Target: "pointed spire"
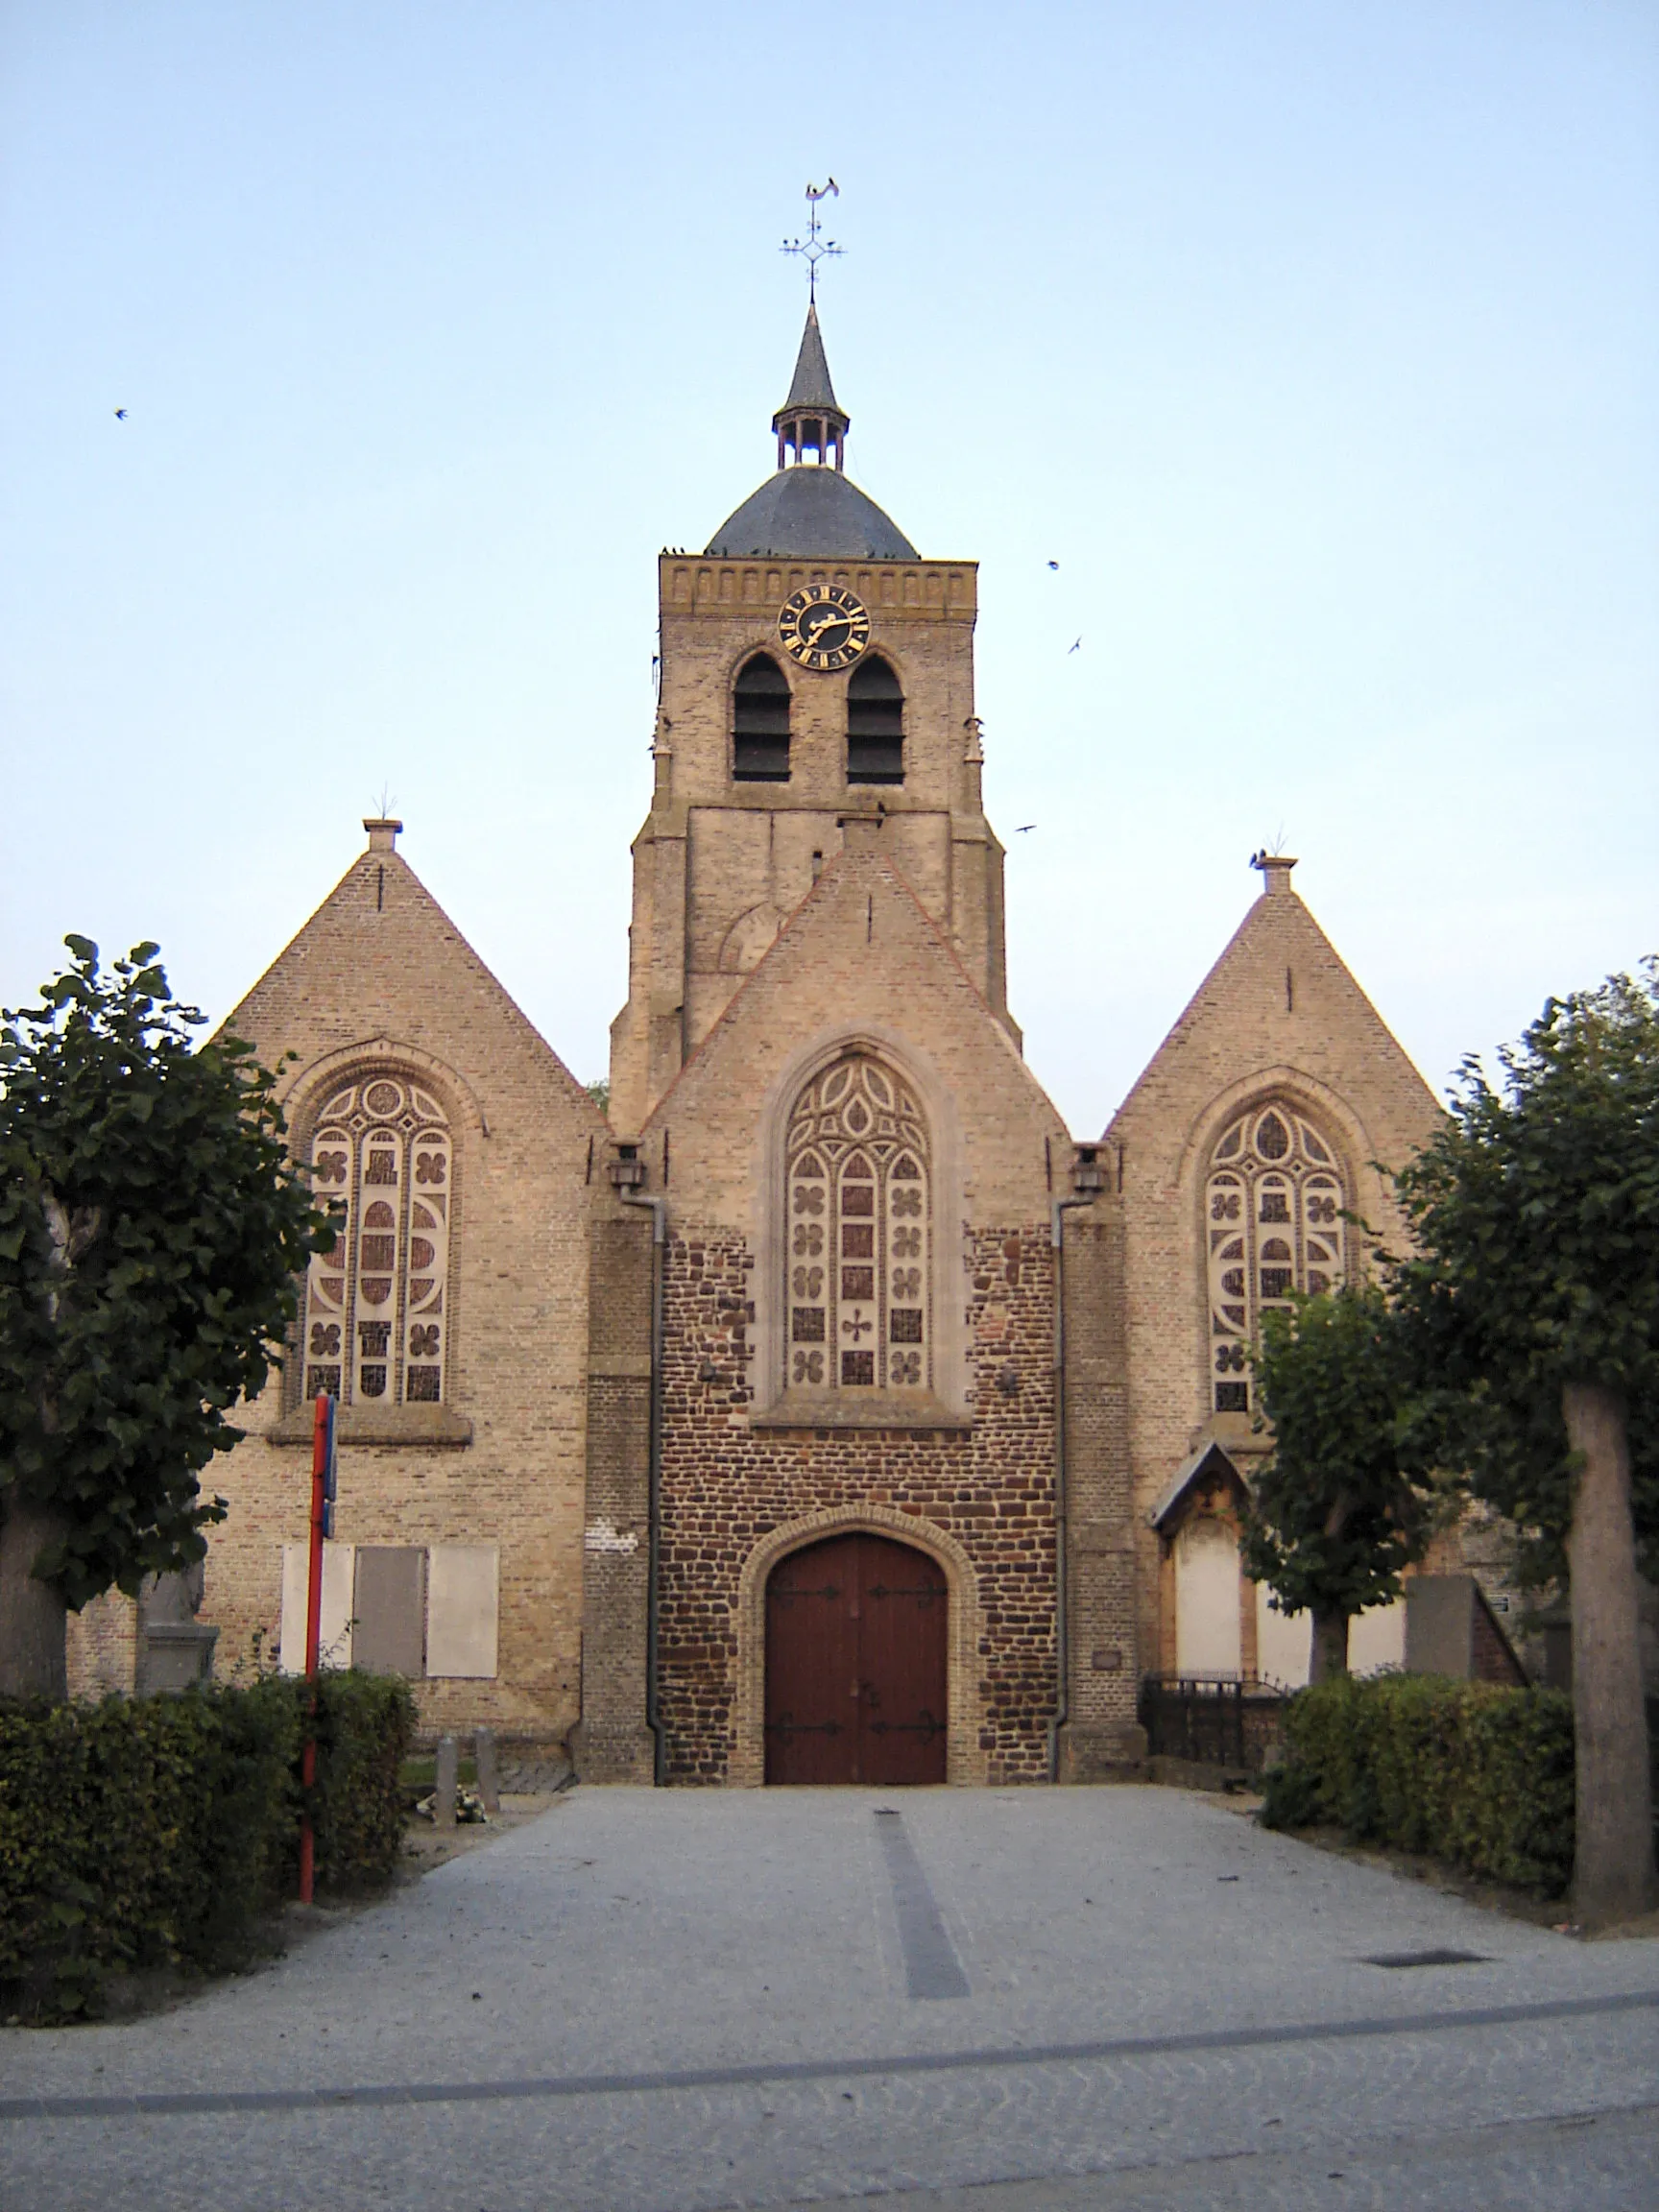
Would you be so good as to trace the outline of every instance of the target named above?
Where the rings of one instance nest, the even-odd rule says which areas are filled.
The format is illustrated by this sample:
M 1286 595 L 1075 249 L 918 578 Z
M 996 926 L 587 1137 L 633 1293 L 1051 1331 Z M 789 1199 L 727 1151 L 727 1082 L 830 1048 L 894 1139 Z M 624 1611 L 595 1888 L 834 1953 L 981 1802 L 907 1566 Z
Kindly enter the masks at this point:
M 804 408 L 817 408 L 839 412 L 829 370 L 816 306 L 814 301 L 809 306 L 791 386 L 781 413 Z
M 773 427 L 778 436 L 778 468 L 803 463 L 809 452 L 815 463 L 845 469 L 844 445 L 850 420 L 835 397 L 814 300 L 810 302 L 788 397 L 773 419 Z

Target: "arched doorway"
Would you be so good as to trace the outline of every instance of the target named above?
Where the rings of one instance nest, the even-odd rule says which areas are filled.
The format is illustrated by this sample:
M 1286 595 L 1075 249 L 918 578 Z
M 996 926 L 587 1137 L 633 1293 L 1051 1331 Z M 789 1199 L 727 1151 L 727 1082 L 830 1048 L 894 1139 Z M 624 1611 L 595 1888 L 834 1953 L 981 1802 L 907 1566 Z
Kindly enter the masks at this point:
M 933 1784 L 947 1781 L 949 1589 L 944 1570 L 926 1553 L 884 1536 L 859 1530 L 835 1536 L 789 1554 L 774 1568 L 766 1587 L 765 1776 L 768 1784 Z

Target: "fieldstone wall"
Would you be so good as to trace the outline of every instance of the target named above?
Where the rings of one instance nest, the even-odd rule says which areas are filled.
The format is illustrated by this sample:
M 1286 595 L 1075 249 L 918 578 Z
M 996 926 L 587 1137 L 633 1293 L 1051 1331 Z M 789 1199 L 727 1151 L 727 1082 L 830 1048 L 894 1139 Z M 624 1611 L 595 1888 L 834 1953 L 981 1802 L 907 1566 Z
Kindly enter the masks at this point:
M 1055 1707 L 1053 1455 L 1052 1270 L 1047 1222 L 971 1232 L 967 1240 L 972 1416 L 969 1425 L 936 1428 L 752 1428 L 749 1417 L 755 1258 L 733 1232 L 676 1227 L 666 1252 L 661 1677 L 668 1779 L 698 1784 L 755 1779 L 755 1745 L 738 1743 L 738 1705 L 757 1712 L 763 1607 L 747 1623 L 738 1597 L 746 1560 L 779 1527 L 810 1522 L 812 1536 L 861 1525 L 913 1537 L 965 1570 L 974 1586 L 955 1598 L 975 1609 L 979 1630 L 971 1681 L 952 1682 L 953 1781 L 1026 1782 L 1046 1777 L 1047 1727 Z

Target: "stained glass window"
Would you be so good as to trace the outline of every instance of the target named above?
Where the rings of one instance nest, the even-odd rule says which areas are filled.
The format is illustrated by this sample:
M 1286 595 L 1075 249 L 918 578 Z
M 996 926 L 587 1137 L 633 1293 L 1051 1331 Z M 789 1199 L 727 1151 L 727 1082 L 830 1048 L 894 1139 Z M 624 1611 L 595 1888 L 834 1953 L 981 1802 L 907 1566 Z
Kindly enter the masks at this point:
M 931 1384 L 929 1145 L 920 1106 L 904 1082 L 880 1061 L 853 1054 L 814 1080 L 797 1100 L 788 1130 L 785 1310 L 788 1316 L 784 1385 L 805 1390 L 926 1390 Z
M 308 1277 L 303 1333 L 306 1397 L 327 1390 L 345 1403 L 441 1403 L 445 1396 L 447 1321 L 445 1311 L 453 1155 L 446 1117 L 436 1100 L 401 1074 L 377 1074 L 339 1092 L 325 1107 L 312 1141 L 312 1180 L 318 1198 L 333 1210 L 338 1229 L 332 1250 L 313 1258 Z
M 1337 1288 L 1346 1276 L 1344 1211 L 1349 1203 L 1333 1149 L 1314 1128 L 1286 1104 L 1253 1109 L 1231 1124 L 1214 1147 L 1206 1189 L 1206 1222 L 1213 1406 L 1216 1411 L 1251 1411 L 1248 1349 L 1264 1309 L 1285 1305 L 1296 1290 L 1313 1294 Z

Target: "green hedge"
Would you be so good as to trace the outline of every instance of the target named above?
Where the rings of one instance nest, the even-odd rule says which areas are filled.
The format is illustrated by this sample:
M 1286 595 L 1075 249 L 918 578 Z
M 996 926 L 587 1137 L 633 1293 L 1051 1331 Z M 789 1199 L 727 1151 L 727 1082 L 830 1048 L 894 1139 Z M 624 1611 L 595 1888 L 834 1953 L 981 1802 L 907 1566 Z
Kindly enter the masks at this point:
M 1337 1823 L 1357 1841 L 1377 1842 L 1440 1859 L 1471 1872 L 1555 1897 L 1571 1881 L 1574 1853 L 1574 1741 L 1571 1698 L 1563 1693 L 1400 1673 L 1358 1681 L 1341 1677 L 1299 1693 L 1287 1706 L 1285 1725 L 1286 1762 L 1268 1776 L 1262 1823 L 1273 1828 Z
M 313 1809 L 317 1887 L 340 1894 L 377 1889 L 391 1881 L 402 1840 L 406 1815 L 399 1772 L 413 1739 L 416 1717 L 414 1699 L 402 1678 L 346 1671 L 320 1674 L 317 1724 L 318 1761 Z M 298 1871 L 298 1821 L 290 1829 L 283 1879 Z
M 293 1887 L 300 1815 L 299 1757 L 305 1700 L 304 1683 L 272 1676 L 250 1685 L 75 1706 L 0 1700 L 0 2016 L 63 2017 L 98 2010 L 108 1975 L 172 1965 L 206 1973 L 244 1964 L 254 1952 L 259 1916 Z M 326 1673 L 318 1682 L 318 1887 L 341 1892 L 389 1880 L 402 1825 L 396 1776 L 414 1726 L 413 1699 L 400 1679 Z

